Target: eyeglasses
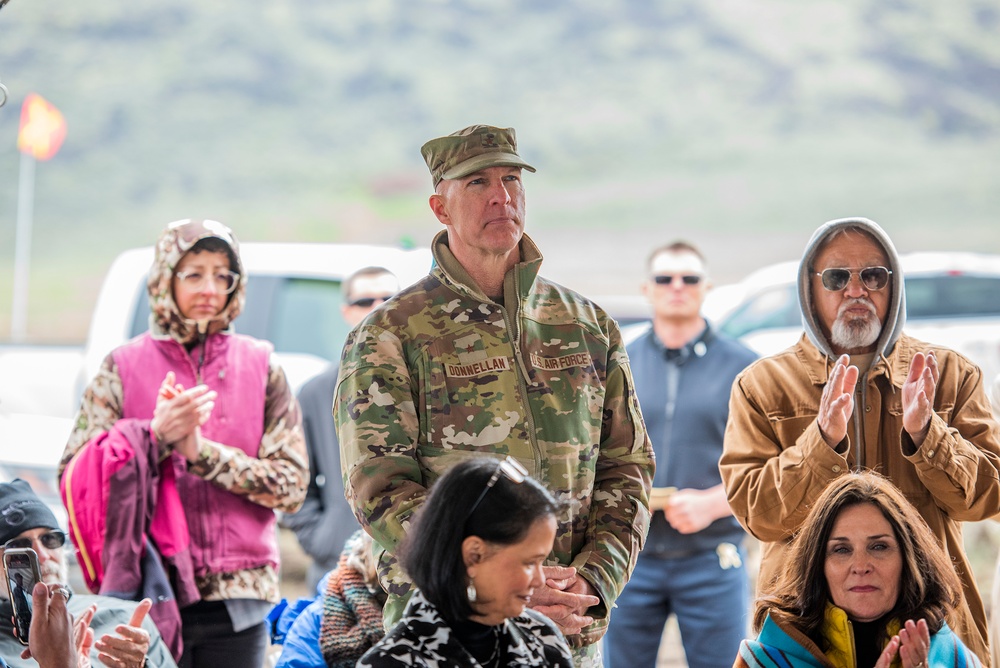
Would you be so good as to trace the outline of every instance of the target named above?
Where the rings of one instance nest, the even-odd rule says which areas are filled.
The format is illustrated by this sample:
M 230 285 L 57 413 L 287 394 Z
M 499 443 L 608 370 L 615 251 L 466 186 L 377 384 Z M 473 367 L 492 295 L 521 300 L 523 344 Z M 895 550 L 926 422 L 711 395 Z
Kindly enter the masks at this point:
M 529 474 L 528 470 L 514 458 L 508 455 L 505 459 L 499 462 L 496 470 L 488 481 L 485 487 L 473 505 L 472 505 L 467 517 L 471 517 L 488 492 L 498 481 L 501 475 L 503 475 L 513 482 L 518 484 L 522 483 Z
M 46 549 L 56 549 L 64 546 L 66 539 L 66 535 L 63 531 L 54 530 L 35 537 Z M 28 548 L 32 547 L 33 539 L 25 537 L 21 538 L 15 538 L 8 541 L 3 545 L 3 549 Z
M 659 275 L 653 276 L 653 281 L 658 285 L 670 285 L 675 278 L 680 279 L 684 285 L 689 286 L 699 285 L 703 277 L 699 275 L 689 274 L 676 276 L 672 275 Z
M 367 308 L 373 306 L 376 302 L 383 303 L 392 297 L 390 296 L 380 296 L 378 297 L 363 297 L 348 301 L 348 306 L 360 307 Z
M 824 288 L 829 291 L 840 291 L 845 289 L 850 282 L 851 276 L 856 274 L 866 289 L 873 291 L 881 290 L 886 287 L 891 271 L 885 267 L 879 266 L 874 266 L 856 270 L 841 268 L 830 268 L 815 274 L 820 277 Z
M 175 277 L 180 281 L 184 288 L 190 291 L 195 292 L 203 290 L 206 286 L 209 279 L 211 279 L 216 290 L 223 294 L 229 294 L 235 289 L 238 283 L 239 273 L 232 271 L 219 272 L 209 275 L 196 271 L 181 271 L 175 273 Z

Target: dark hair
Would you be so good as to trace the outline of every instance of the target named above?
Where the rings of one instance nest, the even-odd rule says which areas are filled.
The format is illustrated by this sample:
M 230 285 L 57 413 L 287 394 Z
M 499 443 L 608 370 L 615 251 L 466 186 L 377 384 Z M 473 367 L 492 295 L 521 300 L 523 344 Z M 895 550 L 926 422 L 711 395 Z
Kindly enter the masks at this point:
M 238 274 L 242 273 L 241 268 L 241 263 L 234 249 L 223 239 L 216 237 L 204 237 L 193 244 L 186 254 L 198 254 L 202 252 L 224 253 L 228 257 L 230 270 Z M 235 290 L 226 296 L 226 306 L 233 299 L 238 290 Z
M 499 467 L 498 459 L 482 456 L 460 462 L 446 472 L 433 486 L 429 495 L 418 511 L 400 547 L 400 564 L 428 601 L 434 605 L 445 619 L 452 622 L 468 619 L 474 613 L 466 594 L 468 578 L 462 552 L 463 539 L 474 535 L 489 543 L 500 545 L 513 545 L 523 540 L 536 520 L 558 515 L 559 504 L 542 485 L 528 476 L 520 483 L 515 483 L 502 474 L 473 510 L 473 505 Z
M 187 252 L 195 254 L 202 252 L 214 252 L 225 253 L 229 260 L 230 270 L 237 273 L 241 273 L 241 264 L 239 259 L 231 246 L 225 241 L 217 237 L 205 237 L 196 242 Z
M 861 504 L 871 504 L 879 510 L 891 526 L 901 552 L 902 568 L 899 595 L 888 616 L 899 621 L 925 619 L 932 635 L 940 629 L 947 615 L 961 603 L 961 585 L 950 560 L 916 509 L 890 480 L 873 471 L 851 472 L 832 481 L 816 501 L 796 536 L 785 564 L 771 591 L 756 602 L 753 620 L 754 630 L 759 631 L 769 611 L 787 621 L 822 646 L 821 630 L 826 606 L 830 596 L 824 568 L 828 541 L 835 521 L 844 509 Z

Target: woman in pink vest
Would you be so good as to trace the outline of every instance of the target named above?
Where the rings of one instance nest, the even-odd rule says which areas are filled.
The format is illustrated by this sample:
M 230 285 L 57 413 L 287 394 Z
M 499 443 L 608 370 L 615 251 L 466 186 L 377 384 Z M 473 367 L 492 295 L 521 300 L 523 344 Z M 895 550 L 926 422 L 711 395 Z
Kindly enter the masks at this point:
M 201 600 L 181 610 L 183 649 L 180 668 L 203 666 L 261 666 L 270 640 L 264 617 L 278 596 L 278 555 L 274 509 L 292 513 L 301 505 L 309 477 L 297 403 L 269 343 L 234 333 L 232 323 L 243 307 L 246 280 L 236 240 L 228 227 L 211 220 L 183 220 L 169 224 L 158 241 L 147 285 L 151 307 L 150 329 L 112 352 L 86 390 L 61 466 L 65 467 L 77 451 L 126 419 L 142 426 L 160 455 L 162 469 L 172 467 L 187 526 L 196 584 Z

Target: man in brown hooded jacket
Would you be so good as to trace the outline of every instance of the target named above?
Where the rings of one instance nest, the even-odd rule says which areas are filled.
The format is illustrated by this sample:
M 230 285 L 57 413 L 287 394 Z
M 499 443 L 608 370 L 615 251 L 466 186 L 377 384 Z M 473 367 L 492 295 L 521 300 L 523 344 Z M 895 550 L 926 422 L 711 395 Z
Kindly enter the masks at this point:
M 758 586 L 765 589 L 777 574 L 790 539 L 829 482 L 853 469 L 874 469 L 890 478 L 917 508 L 955 564 L 963 584 L 964 599 L 952 627 L 985 664 L 989 659 L 986 613 L 963 547 L 961 521 L 979 521 L 1000 513 L 1000 430 L 991 413 L 979 368 L 959 354 L 904 335 L 905 301 L 903 278 L 895 248 L 883 230 L 869 219 L 853 218 L 830 221 L 817 230 L 807 246 L 799 269 L 798 284 L 805 334 L 795 346 L 751 365 L 734 382 L 720 471 L 734 515 L 749 532 L 764 542 Z

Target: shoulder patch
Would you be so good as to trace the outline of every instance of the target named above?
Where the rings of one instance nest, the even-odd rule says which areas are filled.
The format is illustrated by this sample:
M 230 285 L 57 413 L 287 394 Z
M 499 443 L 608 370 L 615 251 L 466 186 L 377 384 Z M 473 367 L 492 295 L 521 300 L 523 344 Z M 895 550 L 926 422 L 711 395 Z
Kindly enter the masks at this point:
M 549 371 L 577 367 L 588 368 L 594 365 L 590 354 L 586 352 L 572 354 L 554 357 L 546 357 L 541 355 L 536 352 L 532 352 L 529 357 L 532 365 L 536 369 Z

